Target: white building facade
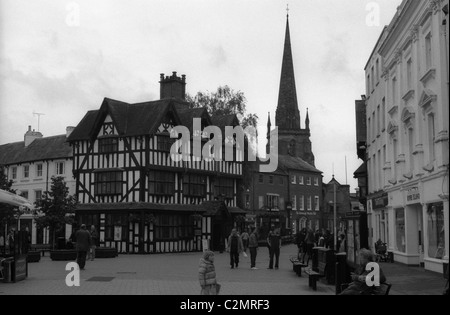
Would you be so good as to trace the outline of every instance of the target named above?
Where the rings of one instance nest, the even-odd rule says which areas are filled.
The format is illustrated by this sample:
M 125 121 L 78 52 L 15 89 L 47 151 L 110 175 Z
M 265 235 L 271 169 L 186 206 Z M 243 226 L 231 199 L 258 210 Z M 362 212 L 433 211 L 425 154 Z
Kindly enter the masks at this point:
M 7 179 L 13 181 L 12 189 L 16 190 L 16 194 L 20 195 L 27 199 L 33 204 L 40 199 L 45 192 L 51 190 L 51 178 L 54 176 L 63 177 L 69 189 L 69 194 L 73 195 L 75 192 L 75 183 L 72 173 L 72 149 L 66 139 L 72 128 L 68 127 L 66 135 L 55 136 L 51 137 L 43 137 L 40 132 L 36 132 L 30 128 L 25 134 L 23 142 L 19 142 L 0 145 L 0 163 L 4 168 Z M 28 229 L 31 235 L 31 244 L 49 244 L 49 233 L 48 229 L 39 229 L 36 227 L 32 213 L 26 213 L 19 218 L 18 226 L 6 227 L 23 230 Z M 71 226 L 67 225 L 63 236 L 68 239 L 71 233 Z
M 367 114 L 368 132 L 369 136 L 368 157 L 369 188 L 368 211 L 373 211 L 371 224 L 374 238 L 379 238 L 388 243 L 389 250 L 394 253 L 395 261 L 411 265 L 423 265 L 426 269 L 443 273 L 443 263 L 448 262 L 449 218 L 449 186 L 448 182 L 449 156 L 448 135 L 449 127 L 448 51 L 448 1 L 439 0 L 423 1 L 404 0 L 390 25 L 385 29 L 366 70 L 366 77 L 368 89 Z M 382 78 L 377 88 L 373 89 L 374 75 L 377 82 L 376 70 L 378 65 L 378 73 Z

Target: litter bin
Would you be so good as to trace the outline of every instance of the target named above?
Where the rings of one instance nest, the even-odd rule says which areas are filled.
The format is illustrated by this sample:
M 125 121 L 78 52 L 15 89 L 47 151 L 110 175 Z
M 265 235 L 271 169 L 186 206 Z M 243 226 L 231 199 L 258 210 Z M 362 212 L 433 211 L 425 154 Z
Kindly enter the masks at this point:
M 2 262 L 4 279 L 3 278 L 3 282 L 7 283 L 11 283 L 12 281 L 12 264 L 14 263 L 14 259 L 13 258 L 9 258 L 7 259 L 6 259 Z
M 313 248 L 312 259 L 312 270 L 316 272 L 319 272 L 319 249 L 322 249 L 322 247 L 315 247 Z
M 63 250 L 66 249 L 66 241 L 64 237 L 59 237 L 57 240 L 57 247 L 59 250 Z

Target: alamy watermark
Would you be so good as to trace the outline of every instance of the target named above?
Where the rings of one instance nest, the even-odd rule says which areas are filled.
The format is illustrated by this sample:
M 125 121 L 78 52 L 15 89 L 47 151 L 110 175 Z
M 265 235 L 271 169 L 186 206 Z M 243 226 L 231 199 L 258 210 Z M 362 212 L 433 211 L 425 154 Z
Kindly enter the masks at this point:
M 225 137 L 223 137 L 221 128 L 214 126 L 208 126 L 202 129 L 200 118 L 193 118 L 193 132 L 192 137 L 189 129 L 185 126 L 176 126 L 171 129 L 170 134 L 171 138 L 177 139 L 170 149 L 170 157 L 175 162 L 179 162 L 204 161 L 209 162 L 214 161 L 243 162 L 245 157 L 245 138 L 248 142 L 247 161 L 256 161 L 258 156 L 257 151 L 257 132 L 255 127 L 249 126 L 244 129 L 240 126 L 233 127 L 229 126 L 225 126 Z M 270 150 L 265 158 L 258 157 L 263 162 L 260 166 L 260 172 L 274 172 L 278 167 L 278 127 L 271 132 L 270 145 Z M 210 139 L 207 143 L 202 146 L 202 139 Z M 225 152 L 222 151 L 225 146 Z M 193 143 L 191 144 L 191 138 Z
M 374 262 L 371 262 L 366 265 L 366 271 L 370 271 L 369 272 L 365 279 L 366 284 L 369 288 L 374 286 L 379 287 L 380 285 L 380 268 L 379 264 Z
M 376 2 L 369 2 L 366 6 L 366 11 L 370 12 L 366 15 L 366 25 L 370 27 L 379 27 L 380 25 L 380 19 L 381 19 L 380 15 L 381 7 L 380 9 L 380 4 Z
M 80 285 L 80 269 L 78 264 L 74 262 L 71 262 L 67 264 L 65 269 L 66 271 L 70 271 L 67 275 L 65 281 L 67 286 L 70 287 L 79 287 Z
M 66 11 L 68 11 L 68 13 L 65 20 L 66 24 L 70 27 L 76 27 L 80 26 L 80 5 L 75 2 L 71 2 L 66 5 Z

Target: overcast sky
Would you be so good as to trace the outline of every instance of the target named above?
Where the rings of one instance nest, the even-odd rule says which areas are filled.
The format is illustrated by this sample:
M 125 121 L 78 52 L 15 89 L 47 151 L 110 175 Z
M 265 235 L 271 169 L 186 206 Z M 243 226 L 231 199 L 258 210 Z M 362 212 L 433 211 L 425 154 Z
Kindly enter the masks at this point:
M 229 85 L 232 89 L 243 91 L 248 101 L 248 112 L 255 113 L 260 117 L 260 126 L 265 128 L 269 110 L 274 123 L 277 103 L 286 21 L 286 3 L 289 2 L 290 29 L 299 106 L 303 128 L 307 107 L 310 114 L 313 151 L 316 158 L 316 167 L 324 173 L 324 182 L 331 180 L 333 163 L 337 180 L 345 184 L 345 158 L 347 157 L 347 178 L 353 193 L 357 183 L 353 178 L 353 173 L 362 162 L 356 156 L 355 116 L 354 101 L 365 93 L 364 67 L 383 28 L 393 17 L 400 0 L 298 0 L 294 1 L 266 0 L 82 0 L 73 1 L 52 0 L 0 0 L 0 144 L 22 141 L 28 125 L 38 130 L 38 118 L 33 112 L 42 113 L 39 130 L 46 136 L 64 134 L 66 126 L 76 126 L 88 110 L 98 109 L 105 97 L 132 103 L 159 99 L 159 73 L 169 74 L 173 71 L 187 75 L 187 93 L 194 94 L 198 91 L 214 91 L 219 85 Z M 379 25 L 375 15 L 379 8 Z M 259 134 L 267 134 L 264 128 Z

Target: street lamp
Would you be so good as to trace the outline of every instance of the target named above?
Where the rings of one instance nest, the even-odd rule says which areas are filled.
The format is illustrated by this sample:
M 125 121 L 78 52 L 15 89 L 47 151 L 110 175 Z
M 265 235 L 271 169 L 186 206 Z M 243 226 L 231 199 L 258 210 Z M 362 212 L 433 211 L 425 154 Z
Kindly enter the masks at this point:
M 334 250 L 338 250 L 336 249 L 337 245 L 337 213 L 336 194 L 336 185 L 337 184 L 333 183 L 333 201 L 329 201 L 330 206 L 332 203 L 333 207 L 333 225 L 334 243 Z
M 333 203 L 334 219 L 334 249 L 336 252 L 337 242 L 337 226 L 336 228 L 337 220 L 337 213 L 336 196 L 336 183 L 333 183 L 333 193 L 334 199 Z

